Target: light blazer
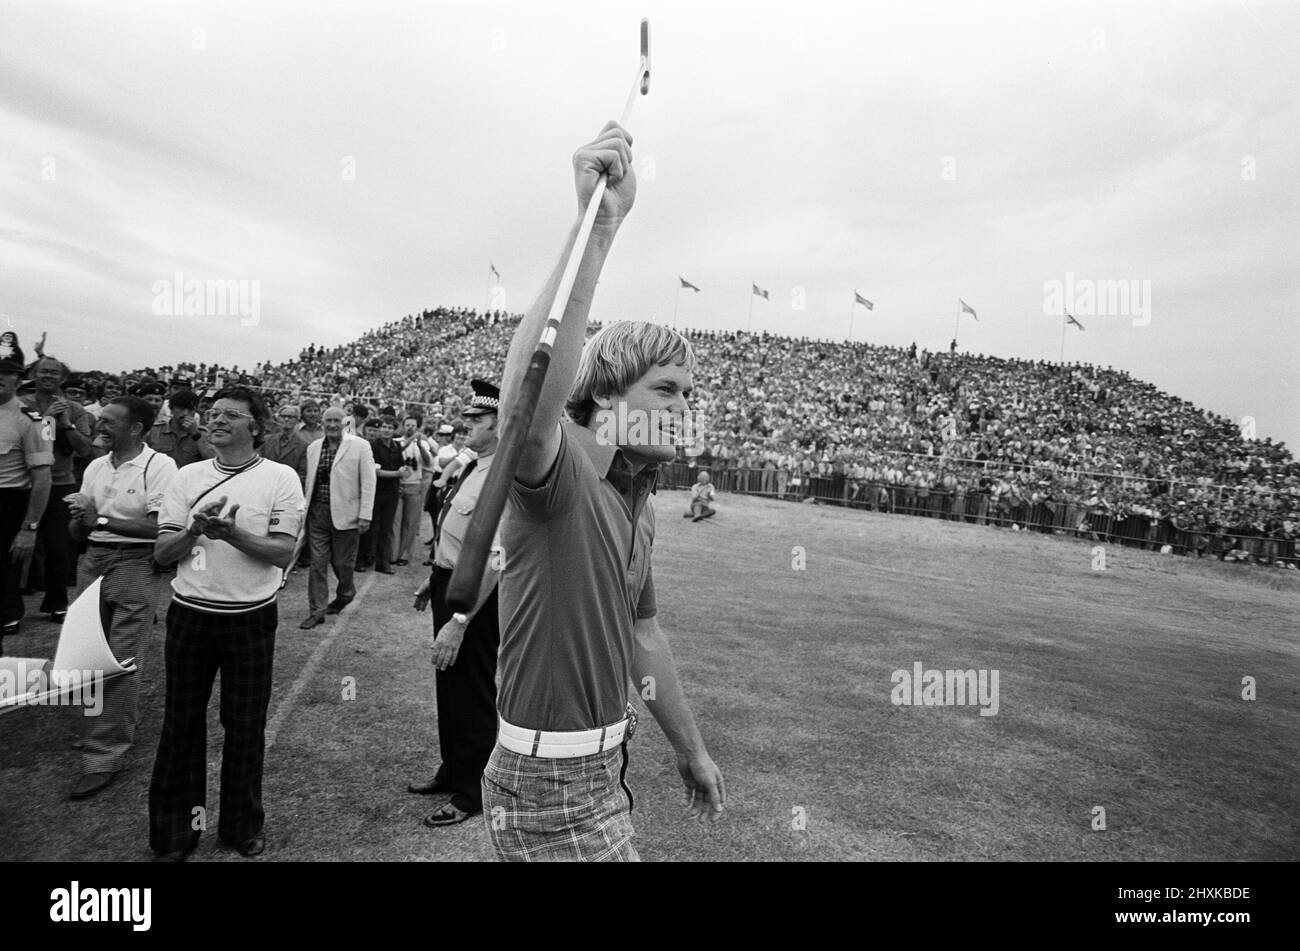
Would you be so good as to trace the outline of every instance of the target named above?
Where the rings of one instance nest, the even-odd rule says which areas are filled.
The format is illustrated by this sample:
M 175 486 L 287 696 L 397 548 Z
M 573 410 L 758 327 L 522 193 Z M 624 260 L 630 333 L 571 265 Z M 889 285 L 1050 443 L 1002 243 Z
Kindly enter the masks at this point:
M 366 439 L 344 433 L 333 462 L 330 475 L 330 506 L 333 525 L 338 530 L 356 529 L 360 519 L 371 520 L 372 516 L 377 477 L 371 445 Z M 313 441 L 307 448 L 306 502 L 309 508 L 312 501 L 319 462 L 325 437 Z

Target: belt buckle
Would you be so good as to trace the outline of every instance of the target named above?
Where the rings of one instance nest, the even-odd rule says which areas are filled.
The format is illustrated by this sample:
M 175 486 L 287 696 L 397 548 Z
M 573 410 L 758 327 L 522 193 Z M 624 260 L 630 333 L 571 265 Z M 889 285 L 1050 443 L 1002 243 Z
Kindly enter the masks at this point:
M 628 700 L 625 709 L 625 713 L 628 721 L 622 743 L 626 744 L 633 738 L 638 720 L 638 714 L 634 705 Z

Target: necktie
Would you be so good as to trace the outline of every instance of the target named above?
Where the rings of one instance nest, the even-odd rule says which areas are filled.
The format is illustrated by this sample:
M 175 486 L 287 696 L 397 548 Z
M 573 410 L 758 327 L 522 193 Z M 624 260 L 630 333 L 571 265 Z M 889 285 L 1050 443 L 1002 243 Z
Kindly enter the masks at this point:
M 440 537 L 442 524 L 453 500 L 465 483 L 467 478 L 477 464 L 477 460 L 472 460 L 461 472 L 455 484 L 451 489 L 442 505 L 435 530 L 434 543 L 435 553 L 438 541 Z

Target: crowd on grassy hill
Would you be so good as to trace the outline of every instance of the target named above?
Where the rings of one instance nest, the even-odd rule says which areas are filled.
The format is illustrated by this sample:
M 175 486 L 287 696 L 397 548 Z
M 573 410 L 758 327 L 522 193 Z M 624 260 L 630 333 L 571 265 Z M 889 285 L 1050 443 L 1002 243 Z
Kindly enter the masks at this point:
M 750 334 L 687 330 L 699 362 L 692 408 L 704 421 L 704 439 L 690 452 L 691 465 L 712 468 L 719 488 L 850 505 L 887 505 L 894 511 L 944 511 L 955 517 L 984 517 L 1014 523 L 1013 512 L 1053 512 L 1050 523 L 1071 531 L 1143 520 L 1195 536 L 1273 539 L 1293 551 L 1300 493 L 1300 466 L 1281 443 L 1243 438 L 1241 426 L 1110 367 L 1053 364 L 988 356 Z M 356 400 L 402 412 L 413 405 L 436 417 L 456 418 L 469 378 L 498 379 L 518 315 L 438 307 L 385 325 L 337 348 L 309 345 L 293 360 L 246 369 L 197 363 L 131 371 L 118 377 L 124 387 L 186 374 L 199 386 L 237 383 L 264 387 L 275 401 L 311 399 L 343 405 Z

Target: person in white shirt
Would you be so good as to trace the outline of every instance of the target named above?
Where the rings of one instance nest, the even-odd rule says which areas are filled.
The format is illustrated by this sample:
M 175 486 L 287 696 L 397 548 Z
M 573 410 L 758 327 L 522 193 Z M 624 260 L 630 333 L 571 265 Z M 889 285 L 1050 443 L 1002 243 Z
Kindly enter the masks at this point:
M 262 786 L 266 716 L 270 698 L 281 572 L 290 563 L 304 512 L 304 492 L 293 468 L 262 458 L 256 448 L 271 426 L 263 400 L 252 389 L 234 387 L 220 390 L 208 415 L 209 438 L 217 457 L 180 469 L 163 501 L 155 556 L 162 565 L 178 564 L 167 621 L 164 719 L 149 792 L 150 844 L 160 860 L 183 861 L 198 844 L 201 830 L 193 827 L 194 809 L 206 805 L 206 711 L 216 673 L 221 672 L 221 710 L 225 730 L 218 832 L 220 841 L 247 857 L 265 850 Z
M 172 459 L 146 446 L 143 439 L 155 420 L 153 407 L 138 397 L 118 397 L 102 408 L 96 429 L 108 453 L 89 462 L 78 492 L 67 497 L 72 537 L 88 544 L 79 568 L 78 589 L 83 590 L 100 577 L 100 609 L 110 650 L 120 663 L 138 655 L 138 647 L 153 625 L 159 588 L 153 557 L 158 511 L 178 469 Z M 137 714 L 140 672 L 107 680 L 102 687 L 103 705 L 99 716 L 82 718 L 80 768 L 70 796 L 78 800 L 91 797 L 113 782 L 133 744 Z

